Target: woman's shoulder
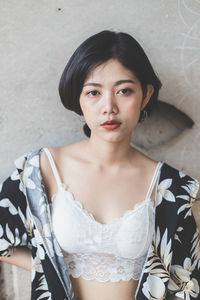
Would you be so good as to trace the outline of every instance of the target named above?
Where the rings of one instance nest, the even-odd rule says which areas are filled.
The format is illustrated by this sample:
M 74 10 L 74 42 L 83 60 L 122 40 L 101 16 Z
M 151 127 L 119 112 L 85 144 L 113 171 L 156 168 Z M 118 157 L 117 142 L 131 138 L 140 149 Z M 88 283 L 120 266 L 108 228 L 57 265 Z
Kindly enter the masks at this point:
M 28 151 L 25 152 L 16 157 L 14 160 L 15 165 L 20 169 L 21 169 L 24 167 L 24 163 L 28 160 L 29 162 L 35 166 L 40 166 L 38 165 L 40 157 L 44 157 L 44 149 L 48 149 L 51 152 L 52 156 L 60 157 L 62 155 L 69 154 L 73 154 L 77 153 L 75 151 L 76 149 L 80 151 L 80 144 L 76 143 L 71 143 L 73 144 L 68 144 L 63 146 L 59 146 L 51 147 L 45 146 Z
M 187 171 L 185 171 L 177 166 L 167 161 L 163 160 L 158 160 L 158 161 L 150 159 L 148 156 L 142 155 L 142 159 L 143 157 L 146 164 L 147 163 L 154 164 L 160 162 L 161 166 L 160 167 L 159 185 L 159 189 L 160 193 L 164 195 L 164 193 L 166 197 L 171 193 L 177 194 L 177 196 L 182 194 L 182 195 L 186 194 L 186 199 L 188 194 L 193 198 L 196 198 L 196 196 L 199 190 L 200 184 L 199 180 L 195 177 L 191 175 L 191 172 Z M 139 151 L 139 155 L 141 154 Z

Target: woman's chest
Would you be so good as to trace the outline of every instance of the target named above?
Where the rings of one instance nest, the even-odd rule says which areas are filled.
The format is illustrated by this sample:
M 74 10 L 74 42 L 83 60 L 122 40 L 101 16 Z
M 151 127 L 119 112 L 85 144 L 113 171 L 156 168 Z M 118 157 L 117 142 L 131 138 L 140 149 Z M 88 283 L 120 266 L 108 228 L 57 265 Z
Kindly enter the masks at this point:
M 80 172 L 72 172 L 70 175 L 64 172 L 63 175 L 64 181 L 66 185 L 66 190 L 72 194 L 74 200 L 79 202 L 86 211 L 93 215 L 94 219 L 99 222 L 104 224 L 123 216 L 126 211 L 132 210 L 135 205 L 142 202 L 146 199 L 148 190 L 150 183 L 150 178 L 144 176 L 143 178 L 138 176 L 123 174 L 116 175 L 104 174 L 97 174 L 83 170 Z M 151 199 L 153 202 L 154 196 L 155 188 L 154 186 Z M 50 192 L 50 198 L 56 191 L 52 189 Z
M 83 207 L 87 211 L 94 216 L 95 220 L 101 223 L 107 223 L 116 218 L 120 218 L 128 210 L 133 209 L 134 206 L 142 202 L 151 196 L 151 200 L 154 200 L 155 188 L 155 183 L 152 184 L 152 178 L 157 165 L 153 161 L 149 167 L 141 168 L 135 168 L 131 166 L 128 168 L 121 168 L 115 171 L 108 169 L 97 169 L 95 166 L 72 159 L 69 158 L 65 161 L 60 160 L 57 166 L 60 179 L 65 185 L 66 190 L 70 192 L 74 200 L 78 201 Z M 41 163 L 42 175 L 49 202 L 52 202 L 52 196 L 58 192 L 58 185 L 55 179 L 55 167 L 53 172 L 46 155 L 41 156 Z

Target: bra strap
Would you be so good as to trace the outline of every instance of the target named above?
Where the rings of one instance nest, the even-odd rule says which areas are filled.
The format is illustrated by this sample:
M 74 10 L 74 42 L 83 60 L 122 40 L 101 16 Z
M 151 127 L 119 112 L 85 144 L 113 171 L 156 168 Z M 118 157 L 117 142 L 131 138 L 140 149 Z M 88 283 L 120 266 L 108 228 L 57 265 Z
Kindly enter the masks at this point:
M 46 153 L 48 158 L 50 162 L 50 164 L 52 168 L 53 173 L 55 177 L 56 181 L 58 185 L 59 188 L 62 184 L 61 180 L 56 167 L 54 160 L 51 153 L 48 148 L 43 148 L 45 152 Z
M 159 168 L 161 165 L 161 161 L 159 161 L 156 167 L 153 177 L 151 181 L 151 183 L 148 190 L 147 194 L 146 199 L 150 198 L 150 196 L 151 196 L 154 185 L 157 178 L 157 173 L 158 175 Z

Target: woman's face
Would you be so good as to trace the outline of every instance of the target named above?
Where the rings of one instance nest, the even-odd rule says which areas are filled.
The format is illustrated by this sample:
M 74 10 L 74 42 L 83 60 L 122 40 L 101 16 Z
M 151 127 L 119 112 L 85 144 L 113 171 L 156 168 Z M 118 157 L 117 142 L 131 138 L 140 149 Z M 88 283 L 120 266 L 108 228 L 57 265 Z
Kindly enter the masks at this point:
M 130 136 L 137 124 L 140 116 L 140 111 L 145 107 L 153 92 L 153 85 L 147 85 L 147 93 L 145 98 L 142 102 L 143 96 L 140 82 L 134 74 L 130 70 L 126 68 L 116 59 L 111 59 L 95 68 L 91 73 L 89 73 L 83 85 L 83 88 L 80 95 L 80 105 L 86 122 L 91 130 L 91 138 L 94 134 L 110 140 L 111 139 L 119 140 L 126 136 Z M 121 122 L 121 125 L 117 128 L 113 130 L 108 130 L 101 126 L 102 123 L 113 118 L 117 121 Z

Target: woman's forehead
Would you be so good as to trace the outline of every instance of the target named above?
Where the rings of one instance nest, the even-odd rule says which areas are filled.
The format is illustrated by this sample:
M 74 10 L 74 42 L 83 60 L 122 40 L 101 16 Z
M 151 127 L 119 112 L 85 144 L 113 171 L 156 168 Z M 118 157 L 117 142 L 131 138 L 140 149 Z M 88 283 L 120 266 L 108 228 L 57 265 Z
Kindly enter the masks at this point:
M 93 68 L 88 74 L 84 82 L 84 85 L 90 82 L 102 80 L 107 76 L 113 78 L 113 81 L 126 80 L 132 80 L 132 81 L 137 83 L 138 79 L 132 70 L 129 69 L 122 64 L 116 59 L 111 59 Z

